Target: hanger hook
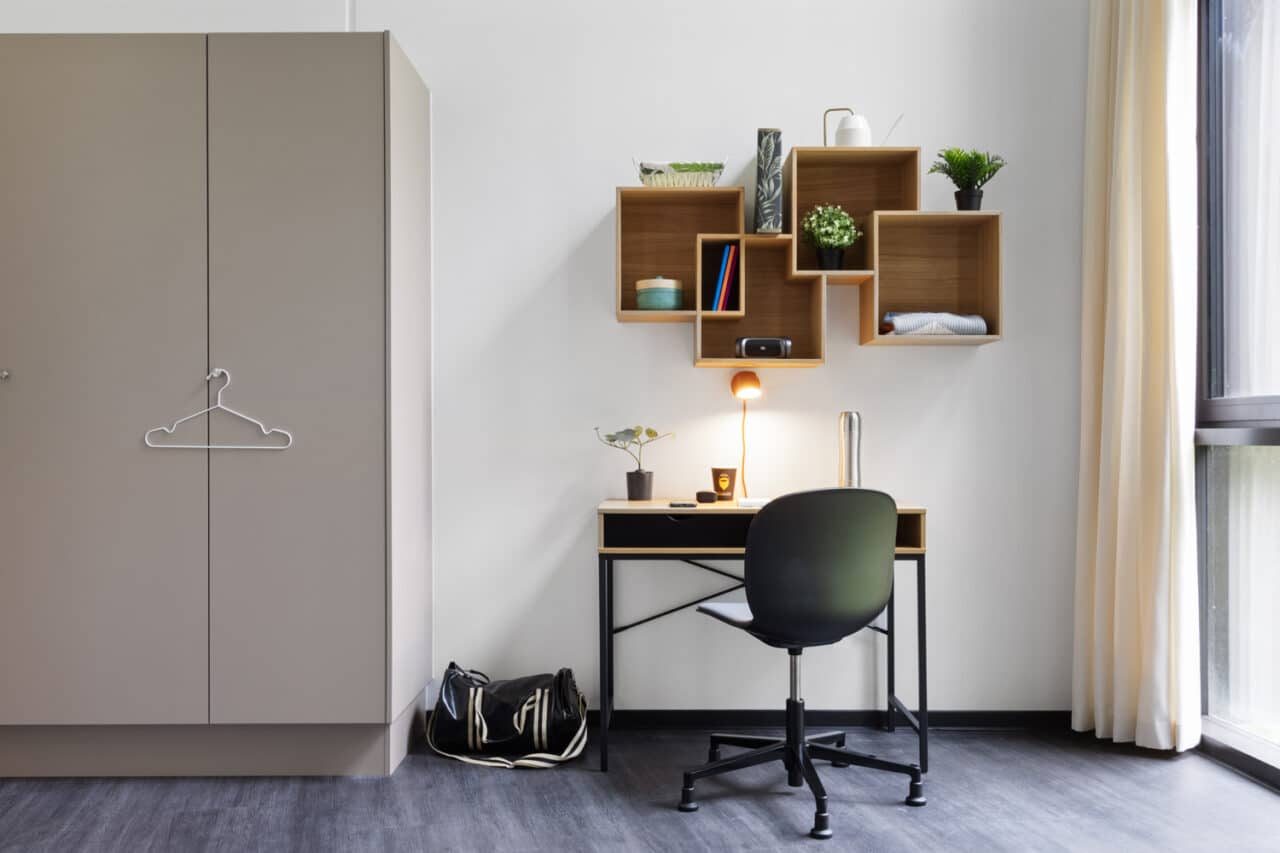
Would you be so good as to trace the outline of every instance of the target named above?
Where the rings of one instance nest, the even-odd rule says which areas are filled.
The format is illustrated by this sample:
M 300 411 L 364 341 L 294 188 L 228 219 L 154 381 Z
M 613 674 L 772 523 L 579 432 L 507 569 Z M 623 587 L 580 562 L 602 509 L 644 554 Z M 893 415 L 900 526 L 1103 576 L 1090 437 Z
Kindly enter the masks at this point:
M 222 396 L 225 391 L 231 384 L 231 377 L 230 372 L 222 368 L 215 368 L 206 376 L 206 381 L 211 381 L 220 376 L 225 377 L 226 381 L 217 391 L 216 406 L 222 406 Z

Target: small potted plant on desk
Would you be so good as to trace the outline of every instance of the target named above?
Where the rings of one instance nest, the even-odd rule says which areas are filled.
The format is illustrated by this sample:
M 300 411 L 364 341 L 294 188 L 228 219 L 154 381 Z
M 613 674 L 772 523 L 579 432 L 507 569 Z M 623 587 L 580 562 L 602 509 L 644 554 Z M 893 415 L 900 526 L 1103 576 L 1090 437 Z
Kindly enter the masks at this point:
M 655 429 L 638 426 L 602 435 L 598 427 L 594 428 L 599 441 L 609 446 L 624 451 L 636 461 L 637 469 L 627 473 L 627 499 L 635 501 L 652 499 L 653 472 L 644 470 L 642 466 L 642 454 L 644 446 L 648 444 L 674 434 L 674 433 L 659 434 Z
M 819 268 L 823 270 L 840 270 L 843 265 L 844 250 L 853 244 L 862 234 L 857 229 L 852 217 L 838 205 L 819 205 L 812 209 L 804 218 L 802 225 L 804 237 L 815 249 L 817 253 Z
M 1000 156 L 974 150 L 966 150 L 958 148 L 948 148 L 938 152 L 938 159 L 929 169 L 930 174 L 939 173 L 950 179 L 956 187 L 955 197 L 958 210 L 980 210 L 983 193 L 982 187 L 994 177 L 1007 162 Z

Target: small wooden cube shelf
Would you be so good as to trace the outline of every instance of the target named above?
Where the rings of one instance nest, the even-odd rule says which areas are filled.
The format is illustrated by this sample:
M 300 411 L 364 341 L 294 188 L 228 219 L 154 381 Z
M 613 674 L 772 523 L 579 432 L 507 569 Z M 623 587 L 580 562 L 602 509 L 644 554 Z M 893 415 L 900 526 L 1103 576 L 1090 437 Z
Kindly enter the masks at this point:
M 793 275 L 790 269 L 794 244 L 791 235 L 751 235 L 736 236 L 743 253 L 739 282 L 744 309 L 735 314 L 709 311 L 703 302 L 697 312 L 695 331 L 695 365 L 701 367 L 814 367 L 823 363 L 825 356 L 826 294 L 821 275 Z M 736 341 L 743 337 L 789 337 L 792 341 L 791 357 L 783 359 L 749 359 L 735 357 Z M 707 238 L 724 245 L 724 234 Z
M 739 234 L 744 222 L 743 187 L 669 188 L 626 187 L 617 189 L 616 226 L 616 312 L 618 320 L 624 322 L 693 322 L 696 312 L 698 282 L 697 278 L 696 239 L 699 233 Z M 683 309 L 672 311 L 637 310 L 635 282 L 660 276 L 682 281 Z
M 784 169 L 784 223 L 790 232 L 778 235 L 744 234 L 744 188 L 617 188 L 615 312 L 622 322 L 694 322 L 696 367 L 813 367 L 825 360 L 826 285 L 859 285 L 860 342 L 875 345 L 982 345 L 1002 338 L 1001 218 L 998 212 L 920 212 L 920 148 L 864 148 L 796 147 L 790 151 Z M 800 235 L 804 215 L 818 204 L 839 204 L 853 217 L 863 236 L 845 252 L 841 270 L 817 270 L 817 253 Z M 980 314 L 987 324 L 988 335 L 882 335 L 878 330 L 886 311 Z M 682 309 L 671 311 L 638 311 L 635 282 L 660 275 L 682 281 Z M 790 337 L 793 357 L 786 359 L 744 359 L 735 357 L 736 340 L 742 337 Z M 736 280 L 725 311 L 710 311 L 725 245 L 738 245 Z
M 879 211 L 873 214 L 872 264 L 878 273 L 873 287 L 863 287 L 860 296 L 860 339 L 863 344 L 981 345 L 1001 339 L 1001 301 L 1000 216 L 998 212 L 955 212 Z M 943 312 L 981 315 L 987 323 L 988 335 L 881 335 L 878 325 L 886 312 Z
M 784 169 L 784 220 L 797 241 L 793 272 L 826 275 L 831 284 L 864 284 L 873 277 L 873 269 L 869 256 L 873 210 L 915 210 L 919 208 L 920 190 L 920 148 L 900 148 L 796 147 L 790 151 Z M 805 215 L 817 205 L 839 205 L 852 216 L 857 227 L 866 234 L 844 253 L 843 273 L 818 270 L 816 250 L 802 239 L 801 224 Z
M 699 283 L 695 308 L 699 312 L 706 312 L 709 318 L 717 320 L 723 319 L 742 318 L 745 308 L 745 292 L 742 284 L 745 274 L 745 259 L 743 253 L 743 240 L 741 234 L 698 234 L 696 238 L 696 279 Z M 725 245 L 737 245 L 737 252 L 731 290 L 728 296 L 726 309 L 722 311 L 712 310 Z

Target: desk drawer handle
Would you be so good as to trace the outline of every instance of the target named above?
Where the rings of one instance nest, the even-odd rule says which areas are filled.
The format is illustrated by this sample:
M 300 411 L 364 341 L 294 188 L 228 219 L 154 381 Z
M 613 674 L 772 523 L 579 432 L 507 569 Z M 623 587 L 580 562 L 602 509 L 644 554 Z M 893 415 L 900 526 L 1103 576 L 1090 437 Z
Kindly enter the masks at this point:
M 671 521 L 679 524 L 691 519 L 693 517 L 689 515 L 676 515 L 668 514 L 664 517 Z

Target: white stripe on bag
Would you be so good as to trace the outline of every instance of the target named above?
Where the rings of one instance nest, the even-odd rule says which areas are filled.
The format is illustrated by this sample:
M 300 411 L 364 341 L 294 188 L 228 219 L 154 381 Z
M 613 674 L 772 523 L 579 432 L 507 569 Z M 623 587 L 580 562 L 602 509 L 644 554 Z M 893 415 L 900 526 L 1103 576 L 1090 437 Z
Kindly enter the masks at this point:
M 580 722 L 578 730 L 565 749 L 558 755 L 534 753 L 513 761 L 499 756 L 473 757 L 444 752 L 435 744 L 433 735 L 436 713 L 434 708 L 427 727 L 427 737 L 430 748 L 442 756 L 449 757 L 469 764 L 505 768 L 510 769 L 518 767 L 531 768 L 549 768 L 580 755 L 586 744 L 587 735 L 586 722 L 586 698 L 579 695 L 579 706 Z
M 476 751 L 483 751 L 483 747 L 488 741 L 487 723 L 483 714 L 483 687 L 477 688 L 476 695 L 475 716 L 477 735 Z
M 471 687 L 468 691 L 467 726 L 467 732 L 466 741 L 469 750 L 475 750 L 474 739 L 474 720 L 475 698 L 475 688 Z
M 542 702 L 540 715 L 541 749 L 547 749 L 549 740 L 548 735 L 548 722 L 550 706 L 550 702 L 549 689 L 544 688 L 542 691 Z

